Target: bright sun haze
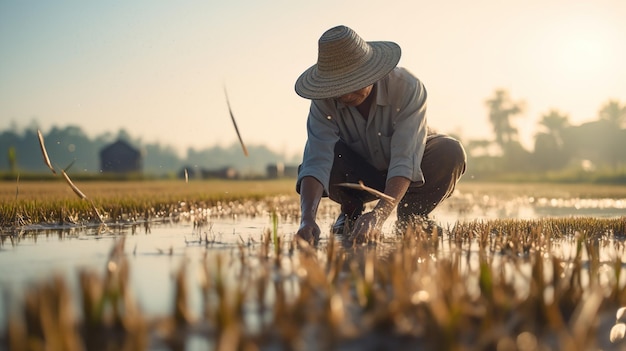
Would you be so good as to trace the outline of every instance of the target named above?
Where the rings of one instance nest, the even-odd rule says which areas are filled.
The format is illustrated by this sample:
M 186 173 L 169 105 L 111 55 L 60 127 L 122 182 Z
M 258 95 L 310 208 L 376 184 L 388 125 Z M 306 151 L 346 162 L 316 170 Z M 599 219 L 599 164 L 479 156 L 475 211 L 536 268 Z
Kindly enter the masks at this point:
M 616 0 L 583 1 L 549 0 L 410 2 L 393 0 L 382 3 L 322 0 L 308 3 L 277 1 L 259 3 L 251 0 L 154 2 L 148 0 L 128 2 L 80 2 L 63 0 L 52 2 L 0 2 L 0 129 L 10 128 L 12 121 L 23 128 L 33 121 L 45 132 L 53 126 L 78 125 L 91 136 L 124 128 L 133 136 L 175 147 L 182 155 L 188 147 L 200 148 L 234 143 L 238 140 L 229 117 L 224 94 L 225 85 L 242 137 L 247 144 L 263 144 L 290 155 L 302 152 L 305 139 L 305 124 L 309 102 L 297 96 L 292 88 L 298 75 L 316 61 L 318 37 L 329 27 L 345 23 L 367 40 L 393 40 L 402 46 L 401 64 L 425 82 L 428 92 L 429 123 L 439 131 L 455 133 L 465 139 L 492 137 L 484 102 L 498 88 L 506 89 L 514 100 L 525 100 L 526 112 L 514 121 L 525 144 L 529 145 L 542 114 L 555 108 L 569 115 L 572 124 L 596 119 L 599 107 L 609 99 L 626 100 L 626 46 L 623 39 L 626 34 L 626 1 Z

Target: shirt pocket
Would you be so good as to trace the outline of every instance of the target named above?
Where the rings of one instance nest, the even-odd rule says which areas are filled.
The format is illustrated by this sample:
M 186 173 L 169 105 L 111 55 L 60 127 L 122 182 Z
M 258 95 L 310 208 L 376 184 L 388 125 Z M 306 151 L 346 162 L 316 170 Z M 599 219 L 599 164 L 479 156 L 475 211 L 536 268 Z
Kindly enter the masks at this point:
M 373 149 L 371 150 L 372 156 L 372 162 L 377 169 L 388 169 L 390 160 L 391 146 L 391 137 L 381 134 L 377 136 L 377 142 L 372 145 Z

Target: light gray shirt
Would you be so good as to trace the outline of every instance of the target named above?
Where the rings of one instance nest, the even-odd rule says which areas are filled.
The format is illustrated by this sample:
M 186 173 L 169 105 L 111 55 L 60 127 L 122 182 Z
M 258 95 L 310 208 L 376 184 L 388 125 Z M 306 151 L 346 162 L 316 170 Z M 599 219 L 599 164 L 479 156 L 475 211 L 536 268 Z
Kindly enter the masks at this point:
M 335 144 L 340 140 L 380 171 L 387 170 L 387 179 L 398 176 L 410 179 L 413 186 L 424 184 L 424 178 L 420 166 L 424 151 L 427 135 L 426 104 L 426 89 L 418 79 L 405 69 L 396 67 L 390 74 L 376 83 L 374 89 L 375 98 L 366 120 L 355 107 L 346 106 L 335 99 L 312 100 L 307 122 L 307 132 L 308 136 L 304 152 L 302 165 L 298 177 L 298 183 L 304 176 L 312 176 L 320 182 L 328 193 L 330 173 L 333 164 Z

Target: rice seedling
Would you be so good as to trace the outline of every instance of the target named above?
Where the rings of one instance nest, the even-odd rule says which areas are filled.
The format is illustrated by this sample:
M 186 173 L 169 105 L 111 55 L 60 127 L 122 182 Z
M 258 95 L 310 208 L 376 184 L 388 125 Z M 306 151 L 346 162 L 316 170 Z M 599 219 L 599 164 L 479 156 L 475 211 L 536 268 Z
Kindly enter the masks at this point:
M 200 307 L 193 307 L 188 300 L 190 282 L 186 274 L 187 265 L 184 261 L 174 278 L 173 310 L 166 316 L 148 316 L 140 310 L 129 288 L 129 273 L 123 238 L 114 245 L 103 275 L 81 272 L 81 313 L 73 315 L 67 307 L 69 290 L 57 279 L 29 290 L 38 299 L 28 297 L 21 312 L 11 320 L 7 341 L 14 350 L 28 349 L 29 342 L 55 349 L 55 345 L 69 349 L 122 349 L 147 350 L 165 347 L 174 350 L 185 349 L 189 339 L 202 339 L 210 350 L 318 350 L 386 349 L 403 350 L 526 350 L 618 350 L 624 347 L 623 307 L 626 303 L 625 283 L 621 276 L 624 245 L 617 234 L 623 235 L 624 218 L 606 219 L 573 218 L 563 219 L 478 221 L 457 223 L 446 233 L 431 235 L 415 227 L 395 238 L 388 237 L 375 245 L 345 247 L 332 237 L 318 248 L 306 247 L 297 249 L 278 234 L 277 214 L 271 214 L 272 229 L 265 231 L 260 242 L 247 244 L 243 240 L 229 253 L 206 250 L 198 285 L 203 301 Z M 573 247 L 571 251 L 557 249 L 560 245 Z M 614 252 L 608 256 L 601 253 L 610 249 Z
M 54 277 L 49 281 L 41 282 L 27 291 L 21 313 L 17 312 L 10 318 L 7 333 L 8 345 L 11 350 L 29 350 L 38 349 L 61 350 L 104 350 L 108 349 L 131 350 L 145 350 L 148 344 L 146 320 L 141 314 L 129 288 L 129 266 L 124 254 L 124 238 L 113 246 L 105 268 L 104 278 L 95 272 L 83 270 L 79 272 L 79 278 L 82 304 L 81 309 L 81 321 L 76 320 L 78 315 L 72 308 L 72 296 L 65 281 L 59 277 Z
M 180 186 L 180 181 L 168 180 L 118 182 L 103 181 L 83 182 L 80 186 L 80 191 L 84 194 L 89 194 L 89 198 L 97 208 L 101 218 L 107 223 L 120 222 L 167 220 L 182 220 L 189 216 L 190 211 L 203 211 L 210 212 L 209 216 L 250 215 L 259 215 L 254 204 L 260 201 L 264 203 L 274 203 L 282 216 L 293 218 L 298 216 L 299 207 L 293 201 L 294 195 L 287 195 L 293 190 L 293 180 L 287 179 L 275 180 L 228 181 L 216 180 L 193 182 Z M 19 181 L 19 198 L 15 200 L 16 188 L 14 182 L 0 182 L 0 228 L 16 227 L 14 213 L 19 213 L 23 220 L 19 226 L 40 223 L 48 223 L 69 222 L 99 225 L 100 219 L 95 213 L 90 203 L 78 195 L 69 187 L 54 180 L 45 182 Z
M 331 235 L 317 247 L 295 245 L 287 233 L 281 233 L 280 222 L 299 220 L 299 208 L 296 196 L 281 195 L 292 191 L 292 181 L 227 183 L 227 196 L 222 182 L 190 182 L 181 187 L 180 182 L 118 183 L 81 183 L 80 194 L 88 193 L 102 213 L 102 219 L 110 225 L 148 222 L 193 223 L 194 238 L 185 243 L 204 251 L 199 280 L 189 278 L 190 261 L 185 259 L 174 275 L 172 307 L 166 315 L 148 315 L 142 309 L 130 287 L 130 270 L 123 235 L 113 246 L 102 272 L 79 270 L 79 288 L 75 294 L 61 277 L 32 284 L 21 302 L 12 305 L 8 328 L 0 342 L 11 350 L 47 349 L 82 350 L 125 350 L 186 349 L 192 340 L 201 340 L 207 349 L 222 350 L 351 350 L 355 349 L 434 350 L 619 350 L 625 348 L 623 307 L 626 303 L 625 279 L 622 275 L 626 233 L 626 219 L 576 217 L 529 220 L 509 219 L 463 221 L 454 223 L 444 232 L 429 233 L 416 225 L 397 236 L 387 234 L 378 242 L 362 246 L 348 246 Z M 92 207 L 71 187 L 48 184 L 20 183 L 20 200 L 0 204 L 3 216 L 19 207 L 26 223 L 37 223 L 41 218 L 51 222 L 96 223 Z M 222 246 L 220 234 L 212 231 L 212 219 L 268 216 L 271 225 L 253 239 L 240 236 L 232 246 Z M 196 288 L 202 296 L 201 306 L 194 306 L 188 297 Z M 319 214 L 335 218 L 331 207 L 321 207 Z M 5 198 L 14 200 L 14 184 L 8 185 Z M 33 195 L 39 187 L 47 189 L 52 195 Z M 80 301 L 79 309 L 73 309 L 69 301 Z

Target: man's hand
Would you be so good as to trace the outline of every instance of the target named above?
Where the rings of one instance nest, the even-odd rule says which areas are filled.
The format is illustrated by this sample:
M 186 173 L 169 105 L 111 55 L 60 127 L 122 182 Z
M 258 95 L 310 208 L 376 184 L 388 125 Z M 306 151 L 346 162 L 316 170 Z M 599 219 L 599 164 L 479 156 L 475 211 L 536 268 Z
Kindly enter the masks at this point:
M 313 246 L 319 239 L 320 233 L 320 229 L 315 220 L 318 206 L 323 193 L 323 186 L 317 179 L 310 176 L 307 176 L 302 179 L 300 192 L 301 200 L 301 212 L 302 214 L 300 227 L 297 232 L 295 239 L 301 239 Z
M 376 240 L 379 236 L 385 219 L 376 211 L 371 211 L 360 216 L 355 223 L 351 234 L 350 239 L 356 243 L 363 243 Z
M 300 228 L 298 230 L 296 234 L 296 239 L 299 238 L 305 241 L 310 245 L 314 245 L 319 240 L 320 234 L 320 229 L 316 222 L 301 222 Z
M 380 200 L 373 211 L 364 214 L 356 221 L 350 237 L 355 243 L 363 243 L 368 241 L 377 240 L 381 233 L 382 226 L 407 190 L 411 182 L 408 178 L 397 176 L 389 179 L 387 182 L 384 193 L 394 199 L 394 201 Z

